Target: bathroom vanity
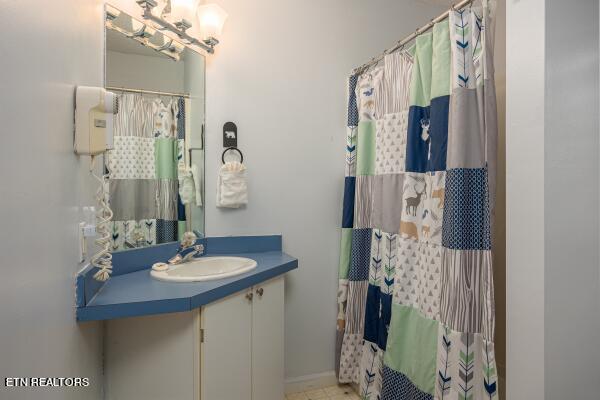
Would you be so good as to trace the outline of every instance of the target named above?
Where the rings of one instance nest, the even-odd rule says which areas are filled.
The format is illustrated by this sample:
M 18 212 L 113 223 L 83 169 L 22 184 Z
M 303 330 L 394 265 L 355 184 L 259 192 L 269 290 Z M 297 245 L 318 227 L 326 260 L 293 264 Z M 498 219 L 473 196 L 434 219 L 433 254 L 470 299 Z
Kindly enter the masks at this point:
M 82 271 L 77 278 L 77 321 L 105 320 L 104 362 L 105 392 L 108 400 L 180 400 L 283 400 L 284 292 L 285 274 L 298 266 L 298 260 L 282 252 L 282 236 L 247 236 L 243 237 L 211 237 L 199 240 L 206 250 L 204 257 L 243 257 L 256 261 L 256 268 L 232 277 L 196 282 L 167 282 L 151 277 L 151 266 L 155 262 L 167 259 L 177 251 L 178 243 L 173 243 L 115 253 L 113 257 L 114 269 L 111 279 L 99 286 L 93 278 L 93 267 Z
M 284 364 L 284 278 L 280 276 L 236 293 L 192 311 L 153 316 L 109 320 L 106 325 L 105 348 L 105 389 L 107 400 L 148 400 L 152 399 L 279 400 L 284 398 L 283 378 Z
M 282 400 L 284 396 L 284 274 L 298 267 L 298 260 L 282 252 L 282 236 L 205 237 L 204 161 L 205 157 L 205 55 L 201 48 L 153 28 L 145 18 L 129 15 L 107 4 L 105 15 L 105 89 L 114 93 L 118 103 L 114 117 L 113 143 L 103 154 L 103 167 L 107 172 L 102 215 L 113 215 L 97 223 L 104 264 L 89 265 L 78 273 L 76 283 L 76 321 L 105 321 L 103 370 L 105 398 L 111 400 Z

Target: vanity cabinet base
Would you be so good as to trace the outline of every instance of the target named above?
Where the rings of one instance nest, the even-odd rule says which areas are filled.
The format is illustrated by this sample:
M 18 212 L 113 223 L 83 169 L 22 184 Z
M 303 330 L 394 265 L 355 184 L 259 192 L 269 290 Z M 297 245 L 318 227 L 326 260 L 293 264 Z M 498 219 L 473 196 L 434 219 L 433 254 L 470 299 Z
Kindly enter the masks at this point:
M 284 393 L 284 278 L 281 276 L 194 310 L 187 312 L 111 320 L 106 322 L 104 371 L 106 400 L 283 400 Z

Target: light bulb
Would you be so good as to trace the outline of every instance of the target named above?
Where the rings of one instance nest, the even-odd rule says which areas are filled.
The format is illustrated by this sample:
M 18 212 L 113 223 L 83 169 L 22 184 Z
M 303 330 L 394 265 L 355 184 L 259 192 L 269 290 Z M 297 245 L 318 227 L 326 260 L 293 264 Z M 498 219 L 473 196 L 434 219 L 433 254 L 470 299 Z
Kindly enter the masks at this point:
M 207 4 L 199 7 L 197 14 L 199 26 L 199 31 L 201 39 L 205 40 L 209 38 L 218 38 L 221 34 L 223 26 L 228 15 L 221 7 L 216 4 Z

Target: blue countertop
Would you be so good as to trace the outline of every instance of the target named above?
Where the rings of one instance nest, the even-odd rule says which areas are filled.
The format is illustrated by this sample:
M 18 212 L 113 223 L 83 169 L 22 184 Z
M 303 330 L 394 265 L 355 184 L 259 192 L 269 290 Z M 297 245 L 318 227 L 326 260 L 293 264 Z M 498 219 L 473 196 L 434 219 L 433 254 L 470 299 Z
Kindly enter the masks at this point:
M 240 238 L 230 238 L 233 244 L 229 250 L 227 245 L 223 245 L 223 240 L 229 238 L 218 238 L 219 242 L 210 243 L 213 238 L 205 239 L 206 256 L 227 255 L 251 258 L 257 262 L 257 266 L 254 270 L 234 277 L 202 282 L 182 283 L 158 281 L 150 276 L 151 262 L 137 270 L 120 274 L 117 267 L 112 277 L 92 294 L 87 302 L 80 293 L 87 292 L 85 288 L 78 288 L 78 306 L 76 314 L 78 321 L 102 320 L 192 310 L 292 270 L 298 267 L 298 260 L 280 251 L 281 241 L 279 236 L 279 246 L 239 246 Z M 77 285 L 84 285 L 87 278 L 93 271 L 83 271 Z M 247 237 L 246 243 L 261 237 Z M 136 253 L 130 252 L 127 258 L 131 259 Z M 259 249 L 260 251 L 246 251 L 251 248 Z M 164 261 L 160 258 L 156 261 Z

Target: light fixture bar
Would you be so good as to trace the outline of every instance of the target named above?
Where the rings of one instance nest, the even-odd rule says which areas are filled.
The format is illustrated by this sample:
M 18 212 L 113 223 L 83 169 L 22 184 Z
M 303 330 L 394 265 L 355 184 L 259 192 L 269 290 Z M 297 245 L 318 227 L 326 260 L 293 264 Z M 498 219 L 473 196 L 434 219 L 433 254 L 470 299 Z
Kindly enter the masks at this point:
M 214 40 L 201 41 L 187 34 L 186 31 L 191 25 L 188 21 L 183 20 L 176 23 L 172 24 L 152 14 L 152 9 L 158 4 L 153 0 L 137 0 L 138 5 L 144 10 L 142 15 L 144 19 L 149 20 L 160 26 L 164 29 L 171 31 L 177 35 L 188 44 L 197 46 L 205 50 L 210 54 L 214 54 L 214 48 L 218 41 Z

